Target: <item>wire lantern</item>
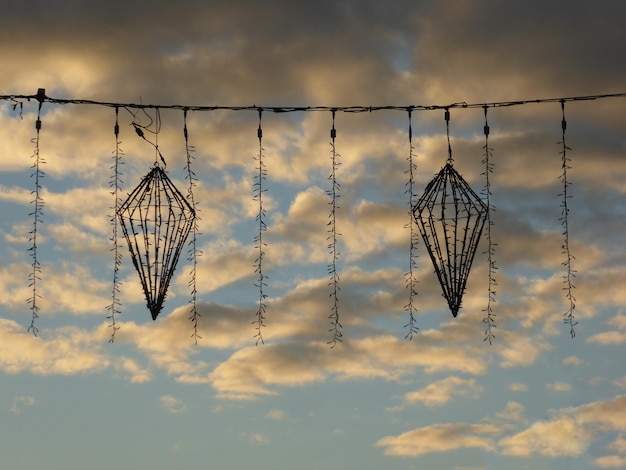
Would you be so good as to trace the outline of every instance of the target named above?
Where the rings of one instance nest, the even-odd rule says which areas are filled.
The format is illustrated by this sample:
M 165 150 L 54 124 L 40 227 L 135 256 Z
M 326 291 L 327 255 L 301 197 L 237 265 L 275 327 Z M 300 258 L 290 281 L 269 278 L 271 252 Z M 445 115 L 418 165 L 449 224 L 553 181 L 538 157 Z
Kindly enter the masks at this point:
M 488 207 L 454 168 L 448 131 L 448 162 L 428 185 L 413 209 L 413 214 L 443 290 L 443 294 L 454 317 L 458 315 L 470 270 L 488 214 Z M 446 110 L 446 123 L 449 123 L 449 111 Z
M 428 185 L 424 193 L 415 205 L 414 216 L 443 290 L 443 294 L 447 301 L 453 316 L 456 317 L 460 308 L 469 273 L 486 219 L 487 206 L 454 168 L 451 163 L 447 163 Z
M 124 235 L 127 240 L 133 263 L 139 275 L 148 306 L 154 321 L 162 309 L 169 285 L 187 238 L 194 225 L 196 215 L 194 210 L 187 200 L 174 185 L 160 166 L 156 164 L 119 208 L 118 213 Z

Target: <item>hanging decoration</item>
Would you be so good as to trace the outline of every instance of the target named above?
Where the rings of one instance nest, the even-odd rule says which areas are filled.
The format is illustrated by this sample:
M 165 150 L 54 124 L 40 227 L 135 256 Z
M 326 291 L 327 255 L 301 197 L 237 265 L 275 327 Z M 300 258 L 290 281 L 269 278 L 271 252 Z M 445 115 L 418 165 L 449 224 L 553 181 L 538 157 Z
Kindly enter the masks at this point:
M 127 240 L 133 263 L 139 275 L 148 307 L 154 321 L 162 309 L 169 285 L 187 238 L 195 223 L 195 213 L 193 208 L 168 177 L 157 159 L 154 166 L 119 208 L 118 214 L 124 235 Z M 148 128 L 133 122 L 137 134 L 152 145 L 165 167 L 165 160 L 158 148 L 158 141 L 153 143 L 146 139 L 143 129 Z M 153 133 L 157 136 L 160 128 L 160 116 L 157 108 L 156 129 Z
M 264 289 L 267 285 L 268 276 L 263 269 L 263 263 L 265 255 L 264 248 L 266 244 L 263 239 L 263 233 L 268 229 L 265 221 L 266 213 L 263 203 L 263 194 L 266 190 L 263 184 L 266 179 L 267 175 L 264 159 L 264 150 L 262 144 L 262 115 L 263 109 L 258 109 L 259 123 L 257 131 L 257 135 L 259 146 L 259 150 L 255 160 L 257 162 L 256 171 L 255 182 L 253 186 L 253 200 L 258 201 L 258 212 L 256 216 L 256 221 L 258 224 L 258 231 L 254 238 L 255 248 L 259 251 L 255 262 L 255 271 L 257 278 L 254 285 L 259 289 L 258 308 L 256 314 L 256 320 L 251 323 L 255 325 L 256 331 L 254 338 L 256 338 L 256 345 L 264 343 L 262 328 L 266 327 L 265 323 L 266 303 L 267 295 Z
M 566 272 L 563 277 L 563 281 L 566 299 L 569 305 L 567 310 L 563 315 L 564 319 L 564 323 L 569 325 L 571 338 L 575 338 L 575 327 L 578 323 L 575 319 L 574 313 L 576 300 L 573 294 L 574 286 L 575 271 L 572 266 L 572 260 L 576 258 L 571 253 L 569 242 L 569 213 L 568 200 L 572 197 L 568 191 L 571 183 L 568 179 L 568 171 L 571 167 L 570 164 L 571 160 L 567 155 L 567 151 L 572 149 L 566 145 L 566 135 L 567 123 L 565 117 L 565 100 L 561 100 L 562 122 L 561 121 L 562 135 L 561 141 L 557 143 L 563 146 L 560 153 L 562 160 L 562 172 L 560 176 L 560 180 L 563 185 L 563 192 L 558 196 L 562 196 L 561 207 L 561 215 L 560 219 L 562 226 L 562 232 L 563 240 L 561 248 L 565 259 L 562 264 Z
M 121 169 L 123 152 L 120 147 L 121 143 L 119 139 L 119 107 L 115 106 L 115 118 L 114 133 L 116 142 L 115 149 L 113 156 L 113 164 L 111 168 L 113 171 L 110 181 L 111 194 L 114 199 L 113 214 L 110 218 L 110 222 L 112 226 L 112 235 L 110 239 L 113 245 L 111 249 L 114 254 L 114 267 L 113 272 L 112 299 L 111 304 L 106 308 L 110 312 L 107 318 L 110 322 L 111 334 L 109 342 L 114 343 L 116 333 L 119 328 L 116 322 L 117 317 L 121 312 L 121 303 L 119 298 L 120 288 L 119 271 L 121 267 L 122 257 L 121 247 L 118 237 L 119 233 L 118 214 L 121 203 L 120 191 L 122 174 Z
M 36 135 L 31 141 L 34 146 L 34 150 L 31 157 L 33 160 L 31 176 L 34 180 L 33 198 L 30 203 L 34 206 L 33 211 L 28 215 L 33 216 L 33 227 L 29 234 L 30 236 L 29 241 L 31 245 L 29 249 L 32 261 L 29 276 L 29 284 L 32 294 L 27 300 L 30 306 L 31 314 L 31 324 L 27 330 L 37 337 L 38 329 L 36 323 L 39 316 L 40 307 L 38 302 L 41 296 L 38 292 L 38 283 L 41 279 L 41 265 L 38 258 L 38 230 L 39 226 L 42 222 L 44 201 L 41 195 L 42 190 L 41 181 L 45 174 L 40 167 L 46 162 L 40 155 L 40 131 L 42 126 L 41 117 L 42 104 L 46 98 L 45 89 L 40 88 L 35 97 L 38 102 L 38 112 L 35 125 Z
M 454 317 L 458 315 L 471 266 L 487 216 L 487 206 L 454 168 L 449 133 L 450 111 L 446 108 L 445 113 L 448 153 L 447 163 L 429 184 L 415 206 L 413 212 L 424 242 L 431 258 L 445 298 Z
M 337 171 L 340 165 L 339 159 L 340 155 L 337 153 L 335 143 L 336 136 L 335 119 L 336 109 L 331 110 L 332 116 L 332 127 L 330 132 L 331 144 L 331 164 L 332 169 L 329 178 L 332 187 L 326 192 L 330 199 L 331 210 L 329 215 L 328 230 L 329 235 L 327 238 L 329 242 L 328 247 L 331 261 L 327 268 L 330 276 L 329 284 L 331 287 L 331 292 L 330 296 L 332 300 L 331 314 L 329 316 L 331 323 L 330 331 L 333 337 L 329 342 L 334 348 L 337 343 L 342 341 L 341 325 L 339 311 L 339 301 L 340 281 L 337 268 L 340 253 L 338 250 L 338 239 L 339 235 L 336 222 L 338 206 L 337 202 L 339 198 L 340 185 L 337 180 Z
M 266 219 L 263 196 L 267 174 L 264 158 L 261 121 L 263 112 L 282 113 L 331 111 L 332 115 L 330 188 L 327 192 L 331 207 L 327 229 L 328 248 L 331 260 L 327 266 L 330 279 L 332 305 L 329 317 L 333 338 L 330 342 L 334 347 L 342 338 L 339 310 L 339 234 L 337 230 L 337 215 L 340 186 L 337 180 L 340 156 L 335 147 L 336 132 L 335 119 L 337 112 L 358 113 L 390 110 L 408 112 L 409 130 L 408 180 L 406 186 L 411 213 L 411 221 L 404 226 L 410 230 L 409 270 L 405 275 L 409 298 L 405 308 L 409 317 L 407 339 L 420 330 L 415 324 L 416 270 L 418 232 L 424 241 L 453 317 L 458 314 L 471 267 L 485 223 L 487 230 L 489 277 L 487 306 L 484 310 L 485 341 L 494 341 L 496 280 L 495 250 L 491 232 L 493 207 L 490 176 L 494 168 L 489 140 L 488 109 L 542 103 L 560 103 L 562 114 L 560 152 L 562 163 L 560 179 L 563 188 L 560 220 L 562 227 L 563 283 L 569 305 L 562 318 L 570 327 L 570 336 L 575 338 L 575 309 L 573 256 L 569 242 L 570 158 L 566 138 L 565 102 L 588 101 L 611 98 L 626 98 L 626 93 L 619 93 L 483 103 L 459 102 L 445 106 L 432 104 L 365 106 L 202 106 L 165 105 L 50 98 L 41 87 L 36 94 L 0 95 L 0 101 L 6 101 L 22 118 L 23 100 L 38 102 L 35 137 L 31 141 L 34 147 L 31 177 L 34 182 L 32 205 L 33 224 L 29 234 L 31 269 L 28 275 L 30 295 L 27 300 L 32 316 L 28 331 L 37 336 L 40 305 L 40 284 L 42 270 L 38 255 L 44 204 L 42 186 L 44 160 L 39 150 L 42 108 L 43 102 L 60 105 L 85 104 L 115 108 L 116 120 L 114 131 L 116 140 L 110 185 L 115 200 L 111 239 L 114 256 L 112 299 L 108 306 L 112 343 L 118 330 L 117 317 L 121 309 L 119 272 L 122 256 L 118 239 L 120 226 L 128 244 L 134 266 L 137 270 L 152 317 L 156 319 L 162 307 L 183 246 L 191 233 L 188 259 L 192 265 L 190 286 L 192 294 L 190 316 L 195 342 L 199 337 L 196 274 L 198 251 L 196 245 L 198 230 L 194 189 L 197 180 L 191 167 L 193 148 L 189 143 L 187 124 L 188 111 L 198 112 L 220 110 L 259 112 L 258 138 L 259 146 L 253 195 L 258 204 L 258 233 L 253 237 L 258 254 L 254 262 L 259 297 L 255 323 L 257 344 L 263 341 L 262 329 L 265 325 L 267 275 L 264 268 Z M 454 168 L 449 133 L 450 109 L 465 108 L 483 108 L 485 116 L 484 174 L 486 178 L 482 201 Z M 414 191 L 416 166 L 412 137 L 411 112 L 445 110 L 448 156 L 447 162 L 418 199 Z M 132 124 L 137 135 L 155 148 L 155 164 L 122 204 L 120 197 L 122 155 L 118 118 L 120 107 L 134 116 Z M 166 162 L 158 147 L 161 108 L 184 111 L 184 132 L 187 161 L 186 170 L 189 185 L 186 198 L 172 183 L 165 172 Z M 147 132 L 154 134 L 156 144 L 146 137 Z M 148 124 L 140 123 L 143 116 L 148 117 Z M 154 120 L 148 110 L 156 110 Z
M 484 175 L 486 180 L 483 192 L 486 208 L 487 206 L 486 219 L 486 234 L 488 246 L 487 252 L 488 262 L 488 295 L 487 306 L 484 310 L 485 316 L 482 321 L 485 325 L 485 337 L 482 341 L 488 341 L 490 346 L 495 339 L 495 335 L 493 329 L 497 327 L 495 320 L 496 314 L 494 313 L 492 305 L 495 301 L 496 292 L 494 288 L 497 284 L 495 278 L 495 274 L 497 269 L 494 258 L 495 254 L 495 243 L 493 243 L 491 229 L 494 223 L 490 217 L 495 208 L 491 201 L 491 186 L 490 175 L 493 173 L 494 165 L 490 160 L 492 156 L 492 150 L 489 146 L 489 138 L 490 130 L 487 118 L 488 106 L 484 105 L 484 114 L 485 122 L 484 126 L 485 144 L 483 147 L 484 151 L 484 158 L 482 162 L 485 166 Z
M 408 194 L 409 214 L 409 222 L 404 226 L 410 230 L 409 236 L 410 240 L 409 245 L 409 269 L 405 276 L 406 286 L 409 292 L 409 296 L 408 303 L 403 307 L 409 316 L 408 323 L 403 326 L 408 329 L 405 339 L 411 340 L 414 334 L 419 331 L 414 315 L 417 311 L 414 300 L 417 295 L 416 286 L 418 282 L 415 273 L 417 266 L 417 248 L 419 240 L 418 232 L 416 228 L 413 213 L 413 209 L 417 195 L 414 189 L 415 180 L 414 176 L 417 166 L 414 161 L 414 147 L 412 141 L 412 111 L 410 107 L 407 111 L 409 124 L 408 128 L 409 146 L 409 154 L 408 159 L 409 167 L 407 171 L 408 177 L 405 194 Z
M 196 149 L 189 144 L 189 138 L 187 124 L 187 117 L 188 109 L 183 109 L 183 119 L 184 123 L 183 132 L 185 141 L 186 159 L 186 164 L 185 169 L 187 173 L 186 177 L 189 183 L 187 195 L 187 200 L 195 215 L 191 229 L 191 237 L 189 243 L 188 260 L 191 264 L 190 279 L 188 284 L 191 290 L 191 298 L 189 302 L 191 306 L 189 319 L 192 323 L 193 327 L 193 332 L 191 336 L 194 340 L 196 346 L 201 337 L 198 333 L 198 323 L 201 316 L 197 309 L 197 271 L 198 257 L 202 254 L 197 248 L 197 237 L 199 233 L 198 220 L 199 222 L 198 210 L 193 191 L 193 189 L 197 184 L 197 177 L 191 166 L 192 162 L 195 158 L 192 154 Z

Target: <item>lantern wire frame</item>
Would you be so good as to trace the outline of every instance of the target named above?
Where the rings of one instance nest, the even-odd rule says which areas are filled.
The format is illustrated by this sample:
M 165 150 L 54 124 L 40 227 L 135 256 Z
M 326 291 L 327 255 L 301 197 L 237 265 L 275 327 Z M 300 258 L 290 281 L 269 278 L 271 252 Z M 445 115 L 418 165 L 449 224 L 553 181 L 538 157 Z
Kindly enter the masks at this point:
M 187 238 L 195 223 L 195 210 L 170 180 L 162 167 L 156 163 L 119 208 L 118 213 L 124 235 L 127 240 L 133 263 L 139 275 L 148 307 L 154 321 L 162 309 L 170 282 Z
M 487 217 L 488 207 L 454 168 L 449 133 L 449 110 L 445 111 L 448 145 L 448 159 L 446 164 L 428 185 L 413 209 L 413 214 L 443 290 L 443 294 L 454 317 L 458 315 L 471 267 Z

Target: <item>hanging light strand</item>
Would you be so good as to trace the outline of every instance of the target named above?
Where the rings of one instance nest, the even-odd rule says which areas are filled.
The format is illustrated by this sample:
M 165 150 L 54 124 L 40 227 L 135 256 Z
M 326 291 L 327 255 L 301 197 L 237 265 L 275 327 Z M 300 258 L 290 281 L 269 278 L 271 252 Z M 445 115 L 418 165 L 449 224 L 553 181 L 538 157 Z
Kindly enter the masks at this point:
M 32 229 L 29 233 L 31 246 L 28 250 L 32 258 L 31 271 L 29 274 L 29 287 L 32 291 L 32 294 L 27 301 L 30 305 L 30 309 L 32 314 L 31 321 L 28 331 L 37 337 L 38 329 L 36 325 L 40 309 L 39 301 L 42 297 L 38 292 L 38 283 L 41 279 L 41 266 L 38 256 L 38 234 L 39 226 L 42 222 L 44 201 L 41 194 L 42 192 L 41 180 L 45 175 L 41 168 L 45 161 L 40 154 L 40 131 L 42 126 L 41 117 L 41 111 L 45 96 L 45 89 L 40 89 L 37 96 L 38 102 L 38 111 L 36 123 L 35 122 L 36 135 L 31 141 L 34 147 L 33 153 L 31 157 L 33 160 L 31 178 L 34 178 L 34 188 L 30 193 L 34 195 L 31 203 L 34 207 L 33 211 L 28 215 L 33 216 L 33 225 Z
M 486 206 L 486 234 L 488 246 L 486 253 L 488 258 L 488 297 L 486 309 L 483 309 L 485 316 L 482 321 L 485 325 L 485 337 L 482 341 L 488 341 L 490 346 L 495 339 L 495 335 L 493 329 L 497 327 L 495 319 L 496 315 L 493 310 L 492 304 L 496 302 L 495 298 L 496 294 L 495 287 L 497 284 L 495 277 L 496 270 L 498 269 L 494 260 L 496 243 L 493 242 L 491 230 L 494 223 L 491 217 L 492 213 L 496 210 L 491 201 L 492 196 L 490 175 L 494 172 L 494 164 L 490 159 L 492 156 L 492 149 L 489 145 L 489 138 L 490 130 L 487 118 L 488 108 L 485 104 L 484 109 L 484 114 L 485 122 L 484 126 L 485 144 L 483 147 L 484 151 L 484 158 L 482 162 L 485 166 L 484 174 L 485 178 L 485 186 L 483 190 L 483 194 Z
M 331 314 L 329 316 L 331 327 L 329 330 L 332 334 L 332 339 L 328 342 L 334 348 L 338 342 L 342 341 L 341 325 L 339 311 L 339 302 L 340 280 L 337 267 L 340 253 L 338 250 L 338 238 L 340 235 L 337 231 L 337 212 L 339 208 L 337 203 L 339 198 L 340 186 L 337 180 L 337 172 L 340 165 L 339 159 L 340 155 L 337 153 L 335 143 L 336 136 L 335 119 L 336 110 L 332 110 L 332 127 L 330 132 L 331 144 L 331 157 L 332 169 L 329 178 L 332 187 L 326 192 L 330 199 L 331 210 L 329 216 L 329 222 L 327 223 L 329 236 L 326 238 L 329 242 L 328 247 L 331 260 L 327 268 L 330 276 L 329 284 L 331 287 L 331 292 L 330 296 L 332 300 Z
M 563 147 L 560 153 L 562 160 L 562 172 L 560 176 L 560 180 L 563 186 L 563 192 L 558 196 L 562 196 L 561 207 L 561 215 L 560 220 L 562 227 L 563 242 L 561 247 L 565 260 L 561 263 L 565 270 L 563 277 L 564 290 L 566 299 L 569 305 L 567 310 L 563 315 L 564 323 L 569 325 L 571 338 L 575 338 L 575 327 L 578 323 L 575 319 L 574 313 L 576 300 L 573 294 L 574 286 L 575 271 L 572 266 L 572 260 L 576 258 L 571 253 L 569 241 L 569 213 L 568 200 L 572 197 L 569 193 L 569 187 L 572 185 L 568 178 L 568 170 L 572 168 L 570 165 L 571 160 L 566 153 L 572 149 L 566 145 L 566 133 L 567 123 L 565 117 L 565 101 L 561 99 L 562 123 L 561 121 L 562 135 L 562 139 L 558 143 Z
M 189 135 L 187 125 L 187 117 L 188 111 L 186 108 L 183 112 L 184 125 L 183 132 L 185 141 L 186 161 L 186 165 L 185 169 L 187 173 L 186 177 L 189 183 L 187 195 L 187 199 L 195 214 L 194 222 L 191 228 L 191 237 L 188 243 L 188 260 L 191 264 L 190 277 L 188 284 L 191 290 L 191 298 L 189 302 L 191 306 L 189 319 L 193 326 L 193 332 L 191 336 L 194 340 L 194 344 L 197 345 L 199 339 L 203 338 L 198 334 L 199 324 L 199 319 L 202 315 L 198 312 L 197 305 L 197 272 L 198 258 L 202 254 L 197 248 L 197 238 L 199 234 L 200 236 L 198 222 L 198 209 L 193 190 L 197 183 L 198 179 L 195 173 L 192 169 L 192 161 L 196 159 L 193 153 L 195 149 L 189 142 Z
M 263 184 L 266 180 L 267 174 L 264 158 L 264 151 L 262 143 L 263 132 L 262 131 L 262 117 L 263 109 L 258 109 L 259 123 L 257 134 L 259 145 L 258 155 L 255 157 L 257 173 L 255 177 L 255 182 L 253 186 L 253 200 L 258 201 L 258 212 L 256 217 L 256 221 L 258 225 L 258 231 L 254 238 L 255 248 L 259 251 L 255 260 L 255 272 L 257 275 L 257 279 L 254 285 L 258 288 L 259 292 L 258 309 L 257 307 L 256 318 L 252 323 L 255 327 L 256 331 L 254 338 L 256 338 L 256 345 L 264 343 L 263 333 L 262 329 L 266 326 L 265 322 L 266 318 L 265 316 L 267 308 L 266 300 L 268 296 L 265 291 L 268 277 L 263 268 L 263 264 L 265 256 L 265 246 L 267 246 L 263 238 L 263 234 L 267 230 L 266 217 L 266 211 L 263 204 L 263 193 L 267 191 Z
M 412 110 L 408 108 L 408 120 L 409 154 L 408 158 L 409 168 L 405 171 L 408 175 L 408 180 L 406 186 L 405 194 L 408 194 L 409 212 L 408 210 L 409 221 L 405 226 L 409 231 L 409 266 L 408 271 L 405 275 L 405 283 L 409 293 L 408 303 L 404 306 L 404 310 L 408 312 L 409 320 L 404 326 L 408 331 L 404 338 L 411 340 L 416 333 L 419 332 L 414 315 L 417 310 L 415 306 L 415 297 L 418 295 L 416 287 L 418 283 L 415 272 L 417 268 L 417 249 L 419 241 L 419 232 L 416 228 L 416 224 L 414 220 L 413 211 L 417 196 L 414 189 L 415 181 L 415 171 L 418 169 L 414 159 L 414 148 L 412 140 Z
M 112 226 L 112 235 L 110 239 L 112 243 L 111 251 L 114 253 L 114 262 L 112 291 L 111 295 L 112 299 L 111 303 L 107 308 L 109 311 L 107 318 L 110 321 L 111 335 L 109 339 L 110 344 L 114 342 L 116 333 L 119 328 L 116 321 L 118 315 L 121 314 L 120 287 L 119 273 L 122 261 L 122 253 L 120 250 L 121 246 L 118 241 L 119 229 L 119 223 L 117 215 L 122 201 L 120 197 L 121 179 L 122 174 L 121 169 L 123 152 L 120 147 L 121 143 L 119 139 L 119 108 L 115 106 L 115 123 L 114 128 L 115 142 L 115 149 L 113 153 L 113 165 L 111 166 L 112 174 L 109 185 L 111 189 L 111 194 L 114 199 L 113 214 L 110 218 L 110 222 Z

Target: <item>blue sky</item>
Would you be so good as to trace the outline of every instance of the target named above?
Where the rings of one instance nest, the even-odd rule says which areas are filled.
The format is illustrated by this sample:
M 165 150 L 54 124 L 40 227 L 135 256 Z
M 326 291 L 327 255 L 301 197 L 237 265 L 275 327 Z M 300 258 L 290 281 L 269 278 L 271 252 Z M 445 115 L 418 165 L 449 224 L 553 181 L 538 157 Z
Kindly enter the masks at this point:
M 408 115 L 402 110 L 336 114 L 337 180 L 341 185 L 337 211 L 339 295 L 343 342 L 331 348 L 328 232 L 331 112 L 263 113 L 266 221 L 264 271 L 268 276 L 265 342 L 256 346 L 254 325 L 259 293 L 254 285 L 258 202 L 253 200 L 258 114 L 255 110 L 188 111 L 187 124 L 198 179 L 194 194 L 199 215 L 197 284 L 200 338 L 195 346 L 189 314 L 191 263 L 181 257 L 162 313 L 152 322 L 128 250 L 122 245 L 119 329 L 112 344 L 107 316 L 113 282 L 111 168 L 116 147 L 114 109 L 103 105 L 43 103 L 40 141 L 43 211 L 37 254 L 41 266 L 39 336 L 29 334 L 29 232 L 33 226 L 33 159 L 37 100 L 20 99 L 15 111 L 9 95 L 32 95 L 44 87 L 49 97 L 124 103 L 200 106 L 439 106 L 626 92 L 624 65 L 614 55 L 626 47 L 622 2 L 457 1 L 177 2 L 12 2 L 0 20 L 0 172 L 0 410 L 0 458 L 6 468 L 99 469 L 109 468 L 412 469 L 626 468 L 626 372 L 622 358 L 626 341 L 624 219 L 626 128 L 623 97 L 565 103 L 570 187 L 569 246 L 575 258 L 576 338 L 561 321 L 569 305 L 564 293 L 561 212 L 561 108 L 558 101 L 489 109 L 494 244 L 496 337 L 492 345 L 483 341 L 488 284 L 487 242 L 483 235 L 457 319 L 451 316 L 423 242 L 417 244 L 415 318 L 420 331 L 407 341 L 406 274 L 409 267 Z M 479 195 L 484 188 L 483 108 L 451 108 L 450 135 L 455 167 Z M 416 194 L 420 195 L 448 157 L 443 109 L 412 112 Z M 135 134 L 132 115 L 122 106 L 119 113 L 122 199 L 154 165 L 155 149 Z M 162 108 L 158 143 L 172 181 L 186 194 L 183 111 Z M 156 116 L 153 107 L 139 117 L 143 126 Z

